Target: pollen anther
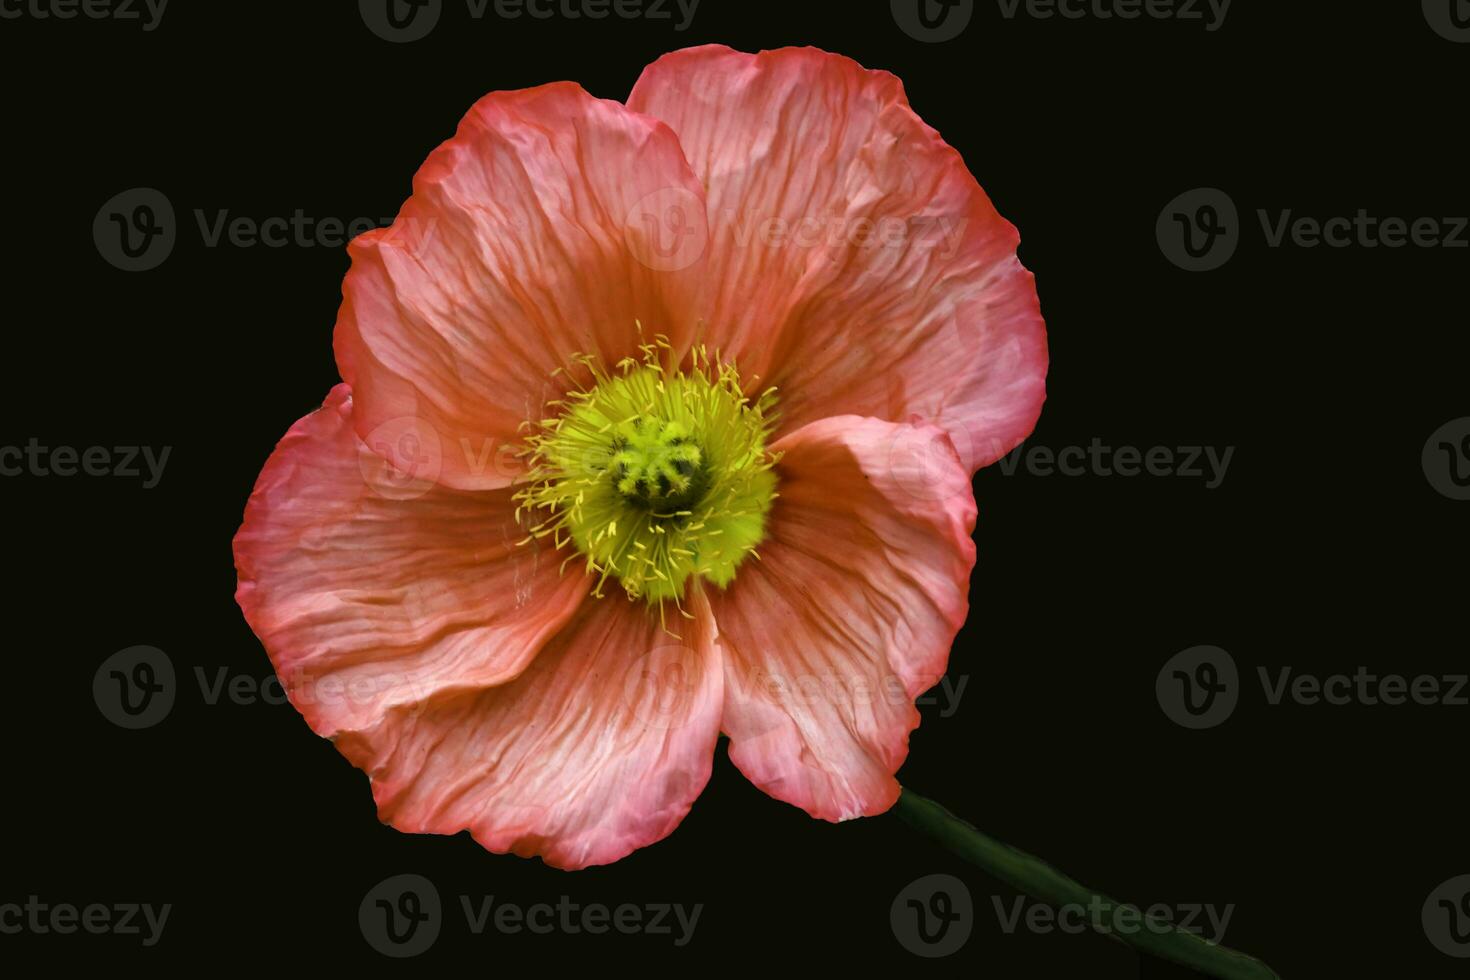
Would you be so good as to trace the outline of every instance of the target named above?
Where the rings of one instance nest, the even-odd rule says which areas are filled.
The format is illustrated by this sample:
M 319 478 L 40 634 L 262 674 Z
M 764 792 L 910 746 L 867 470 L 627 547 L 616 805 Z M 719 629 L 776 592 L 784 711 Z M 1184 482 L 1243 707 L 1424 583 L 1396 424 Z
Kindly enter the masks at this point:
M 614 375 L 604 371 L 596 359 L 581 355 L 573 359 L 591 381 L 547 405 L 561 410 L 556 417 L 530 423 L 525 450 L 529 480 L 515 495 L 518 511 L 540 512 L 526 542 L 553 532 L 557 548 L 570 544 L 586 559 L 587 573 L 598 575 L 592 594 L 600 596 L 606 579 L 615 575 L 630 598 L 643 598 L 652 604 L 682 600 L 690 577 L 697 575 L 722 588 L 732 581 L 741 562 L 764 537 L 766 517 L 776 493 L 775 456 L 765 446 L 774 423 L 774 388 L 748 398 L 735 367 L 699 347 L 690 352 L 683 368 L 669 368 L 664 362 L 672 348 L 664 337 L 642 346 L 643 359 L 622 358 Z

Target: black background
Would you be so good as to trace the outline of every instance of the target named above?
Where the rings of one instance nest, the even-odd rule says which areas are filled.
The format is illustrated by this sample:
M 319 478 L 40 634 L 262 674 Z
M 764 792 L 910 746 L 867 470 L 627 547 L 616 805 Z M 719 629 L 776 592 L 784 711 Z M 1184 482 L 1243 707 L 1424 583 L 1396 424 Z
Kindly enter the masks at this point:
M 1464 976 L 1465 962 L 1435 952 L 1419 923 L 1430 890 L 1470 868 L 1464 832 L 1465 707 L 1266 704 L 1255 669 L 1416 675 L 1464 672 L 1466 507 L 1435 492 L 1419 465 L 1429 433 L 1467 410 L 1463 250 L 1268 247 L 1254 212 L 1415 217 L 1465 215 L 1462 97 L 1470 51 L 1431 32 L 1418 5 L 1236 2 L 1217 32 L 1198 21 L 1005 18 L 987 1 L 955 41 L 921 44 L 897 28 L 886 3 L 702 2 L 685 32 L 666 20 L 473 20 L 452 0 L 434 34 L 408 45 L 374 37 L 352 3 L 172 3 L 156 31 L 120 21 L 0 19 L 6 194 L 4 444 L 172 446 L 161 484 L 114 478 L 3 478 L 8 608 L 2 901 L 173 903 L 161 943 L 120 936 L 0 935 L 0 951 L 109 961 L 380 969 L 356 922 L 359 900 L 381 878 L 410 871 L 432 878 L 447 906 L 442 937 L 414 966 L 503 969 L 928 969 L 1007 978 L 1183 976 L 1098 936 L 1004 934 L 991 901 L 1015 896 L 888 816 L 829 826 L 762 795 L 719 752 L 711 784 L 674 836 L 611 866 L 572 874 L 482 850 L 468 839 L 407 836 L 377 824 L 367 781 L 284 705 L 205 702 L 194 670 L 265 680 L 271 665 L 234 604 L 231 541 L 253 481 L 277 439 L 337 381 L 330 340 L 347 259 L 344 248 L 205 247 L 192 214 L 391 218 L 419 164 L 481 94 L 570 78 L 600 97 L 623 99 L 644 65 L 672 48 L 718 41 L 746 50 L 809 43 L 898 74 L 915 109 L 955 147 L 1022 238 L 1021 260 L 1036 273 L 1050 344 L 1049 400 L 1030 446 L 1236 447 L 1220 487 L 1198 479 L 981 473 L 972 611 L 949 668 L 968 685 L 952 714 L 928 704 L 899 779 L 998 836 L 1127 901 L 1235 905 L 1225 943 L 1262 957 L 1284 976 Z M 668 936 L 469 934 L 457 896 L 513 902 L 704 903 L 692 943 L 676 949 Z M 1231 651 L 1245 680 L 1241 707 L 1218 729 L 1185 731 L 1159 710 L 1154 677 L 1173 653 L 1206 642 Z M 163 648 L 179 671 L 179 700 L 164 723 L 136 733 L 113 726 L 92 703 L 92 674 L 110 653 L 137 643 Z M 949 959 L 918 960 L 894 939 L 888 905 L 910 880 L 940 871 L 963 877 L 978 909 L 974 936 Z M 1227 190 L 1242 213 L 1240 251 L 1217 272 L 1185 273 L 1160 254 L 1154 219 L 1176 194 L 1201 186 Z M 179 215 L 179 244 L 157 270 L 123 273 L 100 258 L 90 226 L 108 197 L 139 185 L 164 191 Z

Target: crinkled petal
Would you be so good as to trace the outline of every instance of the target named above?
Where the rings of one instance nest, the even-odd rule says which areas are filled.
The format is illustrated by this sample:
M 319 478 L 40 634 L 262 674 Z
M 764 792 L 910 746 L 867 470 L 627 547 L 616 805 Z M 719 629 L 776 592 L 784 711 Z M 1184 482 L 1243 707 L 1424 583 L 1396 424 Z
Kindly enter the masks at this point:
M 467 829 L 489 851 L 541 856 L 550 865 L 570 869 L 612 862 L 673 832 L 708 780 L 719 729 L 723 685 L 708 607 L 697 593 L 690 597 L 694 620 L 679 620 L 680 639 L 662 631 L 657 614 L 644 605 L 611 598 L 591 600 L 515 682 L 485 691 L 439 697 L 415 710 L 395 710 L 374 728 L 338 738 L 338 748 L 371 777 L 381 819 L 402 831 L 447 834 Z
M 968 611 L 968 580 L 976 555 L 970 536 L 976 515 L 969 479 L 945 431 L 926 423 L 902 424 L 852 416 L 821 419 L 780 439 L 782 485 L 758 560 L 746 563 L 728 592 L 711 597 L 726 676 L 723 728 L 730 739 L 730 758 L 761 790 L 832 822 L 885 811 L 900 790 L 894 775 L 907 754 L 908 734 L 920 721 L 912 700 L 942 676 L 951 644 Z
M 588 588 L 581 575 L 559 575 L 560 556 L 537 543 L 516 546 L 524 534 L 516 524 L 509 490 L 455 491 L 417 478 L 392 466 L 363 445 L 352 430 L 353 400 L 348 385 L 337 385 L 323 407 L 297 422 L 281 441 L 261 473 L 234 542 L 240 606 L 268 652 L 289 697 L 317 733 L 326 736 L 372 724 L 395 705 L 412 705 L 440 691 L 496 685 L 515 677 L 575 611 Z
M 480 100 L 462 121 L 455 136 L 433 152 L 415 177 L 413 193 L 391 226 L 354 239 L 335 336 L 338 365 L 356 395 L 355 426 L 364 441 L 376 447 L 406 425 L 418 430 L 429 479 L 462 489 L 506 486 L 523 473 L 518 427 L 567 389 L 566 374 L 553 374 L 577 355 L 598 355 L 607 364 L 637 353 L 639 321 L 648 336 L 664 332 L 677 343 L 695 324 L 673 317 L 670 301 L 678 263 L 660 263 L 653 220 L 673 202 L 692 202 L 683 211 L 702 214 L 702 193 L 670 129 L 615 102 L 595 99 L 573 83 L 559 83 L 522 91 L 496 92 Z
M 889 73 L 866 70 L 850 59 L 807 48 L 745 53 L 710 45 L 668 53 L 646 69 L 629 97 L 629 107 L 670 123 L 707 191 L 709 242 L 694 310 L 708 321 L 707 341 L 737 358 L 744 376 L 755 373 L 781 389 L 785 432 L 824 416 L 852 413 L 901 422 L 916 414 L 946 428 L 969 472 L 1002 456 L 1029 434 L 1041 410 L 1047 361 L 1045 332 L 1033 279 L 1017 260 L 1018 233 L 995 209 L 956 151 L 910 109 L 899 81 Z

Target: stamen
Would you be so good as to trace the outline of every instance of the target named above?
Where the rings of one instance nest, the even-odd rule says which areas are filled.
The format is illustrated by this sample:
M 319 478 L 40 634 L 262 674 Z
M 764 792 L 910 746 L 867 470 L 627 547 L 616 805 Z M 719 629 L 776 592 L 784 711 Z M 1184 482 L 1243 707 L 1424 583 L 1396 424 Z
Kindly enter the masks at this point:
M 682 616 L 689 616 L 680 603 L 690 577 L 698 574 L 723 589 L 733 580 L 740 564 L 764 537 L 765 518 L 776 495 L 775 457 L 765 446 L 774 423 L 774 389 L 747 398 L 736 368 L 699 346 L 690 352 L 688 371 L 665 366 L 663 354 L 674 350 L 664 336 L 640 345 L 642 361 L 624 357 L 609 376 L 594 358 L 579 354 L 571 360 L 588 370 L 594 383 L 547 404 L 560 414 L 528 425 L 525 453 L 530 481 L 514 495 L 518 513 L 545 512 L 530 529 L 526 542 L 550 534 L 557 549 L 570 544 L 585 558 L 587 574 L 599 574 L 592 594 L 600 596 L 606 579 L 616 575 L 628 596 L 657 604 L 672 599 Z

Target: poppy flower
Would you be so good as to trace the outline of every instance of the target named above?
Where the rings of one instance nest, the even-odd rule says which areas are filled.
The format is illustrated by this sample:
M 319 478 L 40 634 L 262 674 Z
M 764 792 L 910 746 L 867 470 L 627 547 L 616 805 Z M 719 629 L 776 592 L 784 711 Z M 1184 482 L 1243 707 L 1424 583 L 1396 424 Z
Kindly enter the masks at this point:
M 735 767 L 766 793 L 830 822 L 879 813 L 894 805 L 918 695 L 938 681 L 967 612 L 975 507 L 970 478 L 1029 434 L 1044 400 L 1047 343 L 1032 276 L 1017 260 L 1018 233 L 1000 217 L 957 153 L 913 112 L 896 77 L 812 48 L 745 53 L 710 45 L 667 54 L 645 70 L 624 106 L 563 83 L 484 96 L 422 167 L 394 224 L 354 239 L 333 344 L 343 383 L 285 435 L 262 470 L 235 542 L 239 603 L 306 723 L 369 775 L 381 819 L 404 832 L 469 833 L 483 846 L 573 868 L 612 862 L 673 832 L 708 780 L 721 733 Z

